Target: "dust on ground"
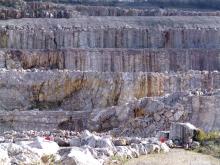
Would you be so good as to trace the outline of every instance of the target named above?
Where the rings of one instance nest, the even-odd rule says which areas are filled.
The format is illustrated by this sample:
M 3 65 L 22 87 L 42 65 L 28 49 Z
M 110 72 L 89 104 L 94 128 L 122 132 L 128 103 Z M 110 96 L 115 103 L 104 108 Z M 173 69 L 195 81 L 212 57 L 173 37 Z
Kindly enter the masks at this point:
M 129 160 L 129 161 L 124 164 L 126 165 L 220 165 L 220 159 L 215 158 L 215 157 L 198 153 L 193 152 L 191 151 L 187 151 L 183 149 L 174 149 L 170 151 L 172 152 L 161 154 L 148 154 L 150 155 L 140 157 L 136 159 Z

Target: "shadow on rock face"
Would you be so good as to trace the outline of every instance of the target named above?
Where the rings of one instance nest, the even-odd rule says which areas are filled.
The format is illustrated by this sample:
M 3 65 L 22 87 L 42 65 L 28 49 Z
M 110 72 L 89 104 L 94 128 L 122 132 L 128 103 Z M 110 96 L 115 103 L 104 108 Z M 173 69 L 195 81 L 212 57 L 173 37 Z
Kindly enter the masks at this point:
M 58 129 L 66 130 L 77 131 L 82 131 L 84 128 L 85 130 L 84 125 L 82 119 L 72 119 L 72 117 L 71 117 L 67 120 L 62 122 L 58 125 Z

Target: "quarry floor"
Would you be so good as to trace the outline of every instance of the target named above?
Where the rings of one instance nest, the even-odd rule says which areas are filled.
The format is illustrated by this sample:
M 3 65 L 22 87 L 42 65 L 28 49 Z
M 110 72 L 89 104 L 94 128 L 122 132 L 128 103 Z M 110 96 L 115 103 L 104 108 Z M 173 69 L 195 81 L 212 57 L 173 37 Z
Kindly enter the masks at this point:
M 182 149 L 172 149 L 171 152 L 163 154 L 155 154 L 139 157 L 141 158 L 135 159 L 129 160 L 129 161 L 124 164 L 126 165 L 220 165 L 220 159 L 215 158 L 211 156 L 193 152 L 184 150 Z

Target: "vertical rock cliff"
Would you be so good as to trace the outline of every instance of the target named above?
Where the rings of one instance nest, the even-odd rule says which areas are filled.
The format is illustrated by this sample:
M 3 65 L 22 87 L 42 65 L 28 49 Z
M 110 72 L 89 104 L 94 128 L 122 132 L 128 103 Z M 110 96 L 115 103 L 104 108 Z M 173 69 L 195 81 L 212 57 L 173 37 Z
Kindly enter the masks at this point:
M 220 48 L 220 12 L 216 6 L 208 5 L 204 8 L 206 2 L 194 3 L 194 1 L 175 1 L 174 8 L 169 8 L 173 1 L 160 0 L 156 1 L 103 1 L 99 0 L 77 1 L 21 1 L 17 3 L 10 1 L 1 1 L 0 16 L 0 124 L 0 130 L 50 129 L 58 128 L 89 129 L 98 131 L 115 130 L 127 135 L 137 134 L 143 136 L 148 136 L 154 134 L 158 130 L 169 128 L 171 121 L 188 121 L 206 130 L 219 130 L 220 126 L 219 120 L 220 116 Z M 213 0 L 213 4 L 217 5 L 218 1 Z M 65 128 L 63 128 L 62 123 L 65 123 Z

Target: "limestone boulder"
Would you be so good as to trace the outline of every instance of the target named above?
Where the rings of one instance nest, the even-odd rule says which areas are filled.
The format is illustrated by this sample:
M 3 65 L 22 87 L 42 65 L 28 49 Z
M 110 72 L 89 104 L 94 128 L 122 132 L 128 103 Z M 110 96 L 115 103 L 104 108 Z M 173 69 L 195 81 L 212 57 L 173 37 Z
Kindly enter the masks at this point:
M 148 143 L 147 144 L 143 144 L 148 154 L 149 153 L 159 153 L 160 151 L 160 145 L 156 144 Z
M 174 118 L 176 122 L 177 121 L 184 115 L 184 111 L 178 111 L 174 114 Z
M 161 143 L 160 148 L 162 152 L 166 153 L 170 151 L 170 149 L 166 143 Z
M 140 144 L 142 141 L 143 140 L 139 137 L 133 137 L 129 138 L 129 143 L 132 144 L 132 143 L 136 144 Z
M 3 143 L 0 145 L 0 149 L 4 151 L 0 154 L 2 157 L 3 155 L 6 162 L 7 160 L 7 163 L 10 159 L 10 164 L 22 164 L 26 165 L 40 163 L 41 161 L 41 156 L 36 152 L 30 148 L 26 146 L 23 146 L 11 143 Z M 8 157 L 7 158 L 6 152 L 8 153 Z M 9 156 L 9 160 L 8 158 Z
M 4 150 L 0 148 L 0 164 L 5 165 L 9 165 L 10 163 L 10 158 L 9 158 L 7 150 Z
M 71 138 L 70 142 L 70 146 L 80 147 L 81 145 L 81 139 L 78 137 L 75 137 Z
M 81 135 L 82 140 L 83 139 L 86 139 L 92 136 L 92 133 L 90 131 L 86 130 L 84 130 Z
M 117 146 L 116 149 L 116 156 L 120 156 L 119 157 L 130 159 L 133 158 L 137 158 L 139 155 L 138 151 L 136 149 L 132 148 L 129 146 Z
M 47 140 L 43 139 L 45 138 L 40 137 L 36 137 L 34 141 L 31 143 L 27 145 L 32 148 L 34 150 L 41 155 L 54 155 L 58 152 L 59 148 L 59 146 L 56 142 Z
M 60 146 L 63 147 L 67 147 L 71 145 L 72 138 L 71 140 L 70 140 L 63 138 L 57 137 L 53 140 Z
M 161 118 L 159 114 L 155 113 L 154 116 L 155 121 L 158 122 L 159 122 Z
M 84 131 L 82 135 L 82 145 L 87 145 L 93 148 L 107 148 L 111 149 L 114 148 L 114 145 L 111 138 L 109 137 L 101 137 L 91 133 L 88 131 Z
M 132 144 L 131 147 L 136 149 L 140 155 L 146 155 L 147 153 L 147 151 L 144 145 L 142 144 Z
M 172 140 L 168 140 L 165 142 L 166 144 L 169 148 L 173 148 L 174 146 L 174 144 Z
M 106 137 L 99 139 L 96 143 L 96 147 L 99 148 L 110 148 L 108 149 L 114 148 L 114 146 L 110 138 L 104 138 Z
M 167 111 L 167 113 L 166 111 L 164 115 L 167 116 L 165 117 L 169 119 L 170 118 L 174 115 L 173 114 L 171 111 Z
M 199 147 L 200 147 L 200 143 L 196 141 L 193 141 L 192 145 L 190 146 L 194 149 L 195 149 Z
M 108 148 L 96 148 L 96 151 L 98 155 L 97 156 L 99 157 L 105 155 L 103 156 L 110 157 L 114 155 L 114 151 Z
M 127 144 L 127 140 L 123 138 L 119 138 L 121 139 L 117 139 L 113 140 L 113 144 L 116 146 L 126 146 Z
M 101 164 L 98 160 L 93 157 L 91 153 L 88 149 L 84 149 L 76 147 L 73 147 L 69 154 L 63 158 L 61 162 L 62 162 L 62 164 L 80 165 L 101 165 Z
M 0 137 L 0 143 L 4 143 L 5 141 L 5 137 L 1 136 Z

